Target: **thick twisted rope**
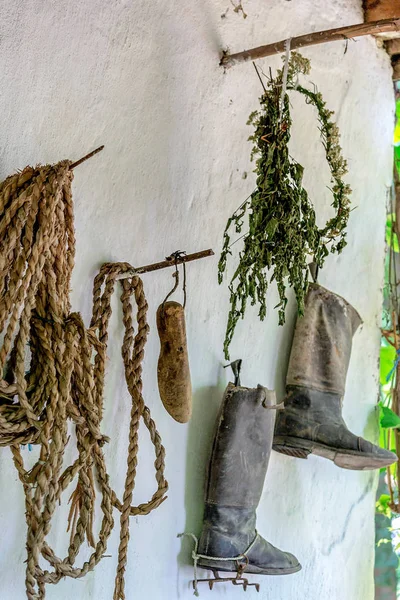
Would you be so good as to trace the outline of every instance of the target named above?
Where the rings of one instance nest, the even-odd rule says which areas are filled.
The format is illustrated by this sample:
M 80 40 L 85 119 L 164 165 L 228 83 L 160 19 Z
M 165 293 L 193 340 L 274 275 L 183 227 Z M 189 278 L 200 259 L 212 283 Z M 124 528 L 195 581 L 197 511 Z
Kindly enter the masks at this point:
M 103 410 L 105 369 L 111 302 L 117 276 L 132 267 L 126 263 L 105 265 L 95 279 L 93 295 L 93 314 L 90 329 L 86 329 L 79 314 L 70 312 L 69 291 L 75 251 L 70 162 L 64 161 L 54 166 L 30 167 L 0 183 L 0 333 L 0 445 L 10 447 L 25 495 L 27 538 L 26 594 L 29 600 L 42 600 L 45 596 L 45 583 L 56 583 L 63 577 L 80 578 L 95 567 L 105 553 L 114 522 L 113 507 L 121 511 L 121 532 L 114 600 L 124 600 L 124 582 L 129 536 L 129 516 L 149 513 L 164 500 L 167 486 L 164 476 L 164 449 L 154 423 L 142 397 L 141 367 L 148 330 L 146 318 L 147 306 L 141 280 L 137 277 L 123 281 L 121 297 L 125 332 L 122 349 L 126 381 L 132 400 L 126 479 L 122 503 L 110 487 L 102 447 L 108 440 L 100 431 Z M 144 421 L 154 445 L 157 489 L 150 501 L 135 507 L 131 506 L 136 474 L 138 446 L 138 429 L 140 417 Z M 46 540 L 56 506 L 63 492 L 76 477 L 78 482 L 71 498 L 69 525 L 71 536 L 66 558 L 58 558 Z M 64 466 L 64 452 L 69 440 L 68 423 L 74 424 L 78 458 L 69 466 Z M 39 444 L 39 459 L 30 471 L 25 469 L 20 444 Z M 92 530 L 94 513 L 95 479 L 100 490 L 102 518 L 96 543 Z M 85 538 L 93 548 L 92 554 L 79 568 L 74 564 Z M 137 304 L 138 333 L 134 334 L 132 297 Z M 41 556 L 49 562 L 49 570 L 44 570 L 39 564 Z

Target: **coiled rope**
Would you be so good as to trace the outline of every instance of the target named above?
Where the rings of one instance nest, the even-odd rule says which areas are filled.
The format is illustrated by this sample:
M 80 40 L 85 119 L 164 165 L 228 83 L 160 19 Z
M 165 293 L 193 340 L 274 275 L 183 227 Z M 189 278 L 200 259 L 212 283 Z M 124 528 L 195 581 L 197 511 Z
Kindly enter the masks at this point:
M 105 264 L 95 279 L 93 294 L 93 312 L 90 328 L 86 329 L 80 315 L 71 311 L 69 296 L 72 270 L 74 265 L 75 243 L 71 186 L 73 175 L 68 160 L 52 166 L 29 167 L 0 183 L 0 423 L 0 446 L 9 446 L 25 495 L 27 538 L 26 595 L 29 600 L 42 600 L 45 596 L 45 584 L 58 582 L 64 577 L 80 578 L 95 567 L 104 554 L 114 524 L 113 506 L 120 511 L 120 538 L 114 600 L 125 600 L 124 575 L 126 566 L 130 516 L 147 514 L 163 502 L 168 487 L 164 475 L 164 450 L 161 440 L 142 395 L 142 363 L 148 331 L 146 316 L 147 306 L 141 279 L 137 277 L 121 280 L 123 321 L 125 329 L 122 351 L 127 386 L 132 399 L 125 489 L 121 502 L 110 486 L 102 447 L 108 440 L 101 432 L 104 398 L 105 370 L 111 302 L 118 276 L 133 268 L 127 263 Z M 136 474 L 139 419 L 144 421 L 155 449 L 155 474 L 157 488 L 150 501 L 137 507 L 131 506 Z M 71 536 L 66 558 L 60 559 L 46 541 L 56 506 L 63 492 L 76 477 L 77 485 L 72 495 L 69 522 Z M 40 445 L 40 456 L 33 468 L 27 471 L 20 446 L 28 443 Z M 69 423 L 74 426 L 78 457 L 68 466 L 64 466 L 64 452 L 70 439 Z M 101 524 L 96 543 L 92 530 L 94 514 L 95 482 L 101 495 Z M 85 538 L 93 548 L 92 555 L 79 567 L 74 564 Z M 133 296 L 136 303 L 137 334 L 134 330 Z M 41 556 L 48 561 L 48 571 L 40 566 Z

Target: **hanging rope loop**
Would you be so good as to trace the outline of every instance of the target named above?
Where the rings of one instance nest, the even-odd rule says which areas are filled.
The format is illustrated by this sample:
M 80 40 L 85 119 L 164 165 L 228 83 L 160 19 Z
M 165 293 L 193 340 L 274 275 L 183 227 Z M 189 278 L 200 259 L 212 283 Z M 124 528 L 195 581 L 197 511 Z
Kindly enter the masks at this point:
M 93 310 L 90 328 L 86 328 L 79 313 L 71 312 L 69 296 L 75 252 L 75 242 L 71 186 L 73 177 L 69 160 L 53 166 L 29 167 L 0 183 L 0 330 L 2 342 L 0 346 L 0 446 L 9 446 L 25 495 L 27 533 L 26 592 L 28 600 L 42 600 L 45 596 L 45 584 L 56 583 L 64 577 L 80 578 L 93 569 L 106 552 L 108 539 L 114 526 L 113 507 L 121 512 L 120 545 L 114 599 L 124 599 L 124 574 L 126 566 L 130 516 L 147 514 L 163 502 L 168 486 L 164 476 L 165 450 L 142 394 L 142 365 L 148 332 L 146 300 L 141 279 L 137 277 L 121 281 L 122 291 L 121 300 L 125 331 L 122 349 L 126 383 L 131 397 L 131 410 L 125 488 L 121 502 L 110 486 L 103 451 L 103 445 L 111 440 L 101 432 L 111 301 L 117 276 L 133 268 L 127 263 L 105 264 L 95 279 L 93 293 Z M 154 446 L 156 490 L 149 501 L 138 506 L 132 506 L 138 451 L 138 430 L 140 419 L 144 421 Z M 70 540 L 66 558 L 60 559 L 47 542 L 55 510 L 63 492 L 75 479 L 76 487 L 70 498 L 68 525 Z M 69 423 L 74 425 L 78 457 L 68 466 L 64 466 L 64 452 L 70 440 Z M 30 470 L 25 467 L 21 445 L 34 444 L 38 446 L 39 458 Z M 96 480 L 100 491 L 102 516 L 97 541 L 93 532 Z M 74 564 L 85 539 L 93 549 L 90 557 L 79 567 Z M 48 571 L 41 567 L 41 556 L 48 562 Z

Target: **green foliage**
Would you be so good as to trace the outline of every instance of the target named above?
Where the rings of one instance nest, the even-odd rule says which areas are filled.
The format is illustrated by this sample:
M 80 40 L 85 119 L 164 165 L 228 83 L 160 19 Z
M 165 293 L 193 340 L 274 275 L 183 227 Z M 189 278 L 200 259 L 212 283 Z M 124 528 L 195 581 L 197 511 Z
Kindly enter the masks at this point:
M 382 494 L 376 503 L 376 506 L 377 512 L 382 514 L 389 518 L 391 518 L 391 510 L 389 505 L 391 501 L 390 495 L 386 494 Z
M 332 119 L 333 112 L 328 110 L 320 93 L 305 88 L 297 84 L 298 74 L 309 74 L 310 62 L 294 51 L 288 65 L 287 90 L 295 90 L 304 96 L 307 103 L 316 108 L 322 142 L 331 174 L 331 189 L 335 214 L 321 229 L 317 227 L 314 207 L 302 183 L 303 167 L 290 156 L 288 148 L 292 123 L 288 94 L 281 100 L 283 69 L 267 82 L 267 89 L 260 99 L 261 109 L 251 114 L 248 123 L 254 126 L 254 134 L 249 138 L 253 143 L 252 158 L 257 157 L 255 170 L 257 174 L 256 189 L 228 220 L 224 234 L 223 247 L 219 263 L 218 280 L 222 282 L 231 250 L 231 233 L 241 234 L 245 224 L 248 229 L 244 235 L 238 264 L 229 285 L 231 305 L 228 320 L 224 345 L 225 358 L 229 359 L 229 348 L 238 320 L 244 317 L 248 302 L 259 305 L 259 316 L 262 321 L 267 311 L 266 296 L 269 283 L 276 280 L 280 301 L 275 308 L 279 308 L 279 325 L 285 323 L 286 285 L 292 286 L 297 300 L 299 315 L 303 314 L 305 296 L 308 284 L 308 255 L 312 256 L 320 269 L 329 252 L 340 252 L 346 244 L 346 228 L 350 212 L 349 187 L 341 180 L 347 171 L 346 161 L 342 157 L 339 142 L 339 131 Z M 268 282 L 267 270 L 273 270 Z
M 394 161 L 397 172 L 398 177 L 400 178 L 400 98 L 396 98 L 396 123 L 394 133 Z
M 381 404 L 380 407 L 381 414 L 380 419 L 380 426 L 385 429 L 400 428 L 400 418 L 394 411 L 387 407 Z
M 392 213 L 387 215 L 386 228 L 386 242 L 389 248 L 391 248 L 394 252 L 399 253 L 399 244 L 397 236 L 394 232 L 393 229 L 395 221 L 395 215 Z
M 398 176 L 400 177 L 400 143 L 399 141 L 399 145 L 394 147 L 394 158 L 395 164 L 397 171 Z
M 394 131 L 394 139 L 393 141 L 395 146 L 399 144 L 400 144 L 400 98 L 396 98 L 396 123 Z
M 394 395 L 398 383 L 397 379 L 399 375 L 397 365 L 399 355 L 393 345 L 397 344 L 399 311 L 398 278 L 396 271 L 396 253 L 399 253 L 399 242 L 395 226 L 394 202 L 392 197 L 390 210 L 386 222 L 386 235 L 387 251 L 385 259 L 383 297 L 384 303 L 382 314 L 382 331 L 380 355 L 380 424 L 379 435 L 380 445 L 398 454 L 397 442 L 396 444 L 397 433 L 392 430 L 400 430 L 400 416 L 391 407 L 396 407 Z M 396 463 L 384 469 L 390 494 L 382 494 L 376 503 L 377 512 L 382 514 L 391 519 L 398 517 L 399 491 L 398 466 Z M 398 178 L 400 178 L 400 99 L 396 100 L 396 125 L 394 135 L 394 163 Z M 398 542 L 394 549 L 398 554 L 400 550 L 400 545 Z M 392 543 L 391 535 L 386 540 Z M 381 540 L 378 545 L 387 541 L 385 540 Z
M 396 352 L 394 347 L 390 345 L 383 345 L 382 343 L 380 350 L 380 383 L 382 386 L 386 386 L 388 382 L 388 377 L 391 372 L 393 368 L 396 357 Z

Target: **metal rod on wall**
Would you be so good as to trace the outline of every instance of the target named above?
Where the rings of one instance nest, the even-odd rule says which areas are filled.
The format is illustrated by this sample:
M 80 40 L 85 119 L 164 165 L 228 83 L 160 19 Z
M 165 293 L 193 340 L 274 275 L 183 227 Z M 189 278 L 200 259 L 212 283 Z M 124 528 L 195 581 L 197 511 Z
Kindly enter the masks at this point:
M 333 41 L 346 40 L 353 38 L 372 34 L 385 33 L 396 31 L 400 31 L 400 18 L 396 19 L 388 19 L 354 25 L 316 32 L 292 38 L 290 46 L 292 50 Z M 250 61 L 284 52 L 286 39 L 278 42 L 258 47 L 233 54 L 224 53 L 219 65 L 229 67 L 241 62 Z

